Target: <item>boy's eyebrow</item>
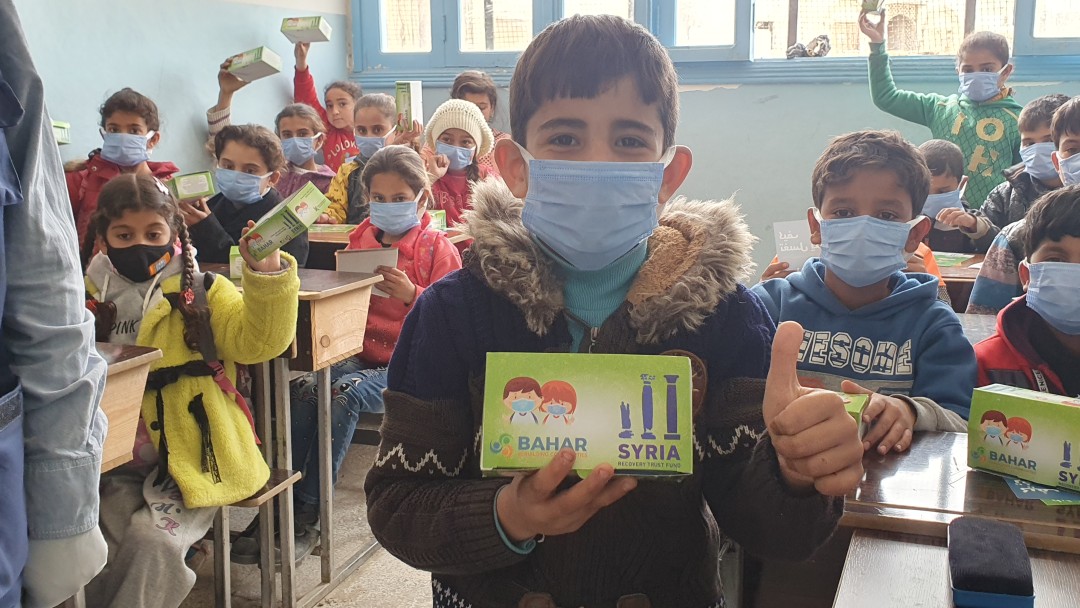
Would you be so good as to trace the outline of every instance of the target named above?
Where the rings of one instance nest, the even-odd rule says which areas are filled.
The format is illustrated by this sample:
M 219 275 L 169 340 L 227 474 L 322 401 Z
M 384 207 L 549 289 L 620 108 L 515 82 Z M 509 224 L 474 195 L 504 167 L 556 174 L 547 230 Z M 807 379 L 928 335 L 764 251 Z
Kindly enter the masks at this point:
M 656 130 L 652 127 L 644 123 L 635 120 L 627 119 L 621 119 L 614 121 L 613 126 L 616 129 L 629 129 L 641 131 L 651 136 L 656 136 Z
M 585 121 L 581 119 L 567 118 L 553 118 L 540 125 L 537 130 L 548 130 L 560 128 L 582 129 L 586 129 L 587 125 Z

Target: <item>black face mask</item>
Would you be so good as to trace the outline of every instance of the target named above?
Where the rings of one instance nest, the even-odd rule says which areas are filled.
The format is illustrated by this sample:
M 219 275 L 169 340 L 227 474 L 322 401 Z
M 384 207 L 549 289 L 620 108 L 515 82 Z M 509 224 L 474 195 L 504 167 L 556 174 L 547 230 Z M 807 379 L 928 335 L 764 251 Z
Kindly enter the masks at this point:
M 159 246 L 147 245 L 135 245 L 123 248 L 108 248 L 107 256 L 118 273 L 133 282 L 140 283 L 148 280 L 163 270 L 172 258 L 173 252 L 173 244 Z

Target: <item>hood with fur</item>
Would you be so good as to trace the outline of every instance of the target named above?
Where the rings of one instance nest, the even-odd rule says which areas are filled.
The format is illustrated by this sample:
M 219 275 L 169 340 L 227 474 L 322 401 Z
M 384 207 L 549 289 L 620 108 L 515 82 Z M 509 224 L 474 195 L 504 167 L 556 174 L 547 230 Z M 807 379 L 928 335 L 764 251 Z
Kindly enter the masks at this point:
M 694 331 L 752 271 L 751 252 L 755 241 L 735 204 L 730 201 L 700 201 L 675 198 L 661 208 L 658 227 L 649 240 L 649 256 L 627 294 L 630 320 L 640 344 L 654 344 L 671 337 L 680 331 Z M 523 201 L 514 197 L 501 180 L 486 180 L 475 185 L 472 197 L 473 209 L 465 214 L 465 224 L 458 227 L 474 239 L 466 266 L 481 276 L 491 289 L 511 302 L 522 312 L 530 330 L 538 335 L 545 335 L 564 308 L 562 284 L 554 271 L 553 264 L 541 251 L 522 224 Z

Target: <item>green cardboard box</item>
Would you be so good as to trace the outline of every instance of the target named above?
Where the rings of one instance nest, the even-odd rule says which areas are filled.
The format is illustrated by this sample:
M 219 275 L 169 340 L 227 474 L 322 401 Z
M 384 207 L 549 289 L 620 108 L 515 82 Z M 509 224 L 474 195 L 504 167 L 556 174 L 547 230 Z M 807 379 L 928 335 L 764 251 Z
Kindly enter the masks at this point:
M 237 245 L 230 248 L 229 261 L 229 276 L 231 280 L 238 281 L 242 279 L 244 262 Z
M 263 46 L 233 56 L 229 69 L 229 72 L 247 82 L 279 73 L 282 68 L 282 62 L 280 57 L 267 47 Z
M 309 183 L 269 211 L 253 227 L 250 233 L 249 251 L 256 260 L 261 260 L 274 251 L 306 231 L 330 205 L 330 201 L 322 194 L 314 184 Z
M 285 18 L 282 22 L 281 31 L 286 38 L 294 44 L 299 43 L 326 42 L 331 38 L 332 29 L 327 19 L 316 16 L 311 17 L 303 17 Z
M 71 143 L 71 127 L 70 123 L 61 121 L 53 120 L 52 125 L 54 136 L 58 145 L 65 145 Z
M 408 130 L 413 124 L 414 120 L 423 123 L 424 119 L 423 110 L 422 81 L 396 81 L 395 86 L 396 111 L 403 116 L 397 125 L 398 132 Z
M 861 394 L 839 393 L 844 401 L 845 408 L 858 424 L 859 436 L 861 439 L 865 434 L 866 428 L 866 424 L 863 420 L 863 414 L 866 408 L 869 403 L 870 395 Z
M 487 357 L 482 432 L 481 469 L 485 475 L 498 475 L 505 472 L 534 470 L 546 466 L 560 449 L 570 447 L 578 454 L 574 469 L 583 476 L 601 463 L 609 463 L 618 473 L 639 476 L 679 476 L 693 474 L 692 379 L 690 361 L 686 357 L 594 354 L 489 353 Z
M 166 181 L 166 185 L 174 197 L 178 200 L 193 200 L 205 197 L 210 197 L 216 194 L 212 172 L 199 172 L 176 176 Z
M 975 389 L 971 405 L 968 430 L 969 466 L 1016 477 L 1048 486 L 1080 491 L 1080 399 L 1060 396 L 998 384 Z
M 430 210 L 428 212 L 431 219 L 430 227 L 437 230 L 445 232 L 448 228 L 447 227 L 446 214 L 445 210 Z
M 886 0 L 863 0 L 861 7 L 863 11 L 868 12 L 873 12 L 878 13 L 882 11 L 884 7 Z

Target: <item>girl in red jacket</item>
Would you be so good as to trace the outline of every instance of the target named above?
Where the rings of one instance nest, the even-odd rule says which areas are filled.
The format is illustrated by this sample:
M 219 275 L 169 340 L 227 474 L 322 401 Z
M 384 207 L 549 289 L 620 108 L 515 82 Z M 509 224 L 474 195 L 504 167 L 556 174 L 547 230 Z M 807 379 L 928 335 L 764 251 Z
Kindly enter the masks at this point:
M 362 89 L 358 84 L 347 81 L 334 81 L 327 86 L 325 93 L 325 108 L 319 99 L 307 60 L 310 43 L 296 43 L 294 50 L 295 62 L 294 89 L 294 102 L 306 104 L 316 109 L 329 128 L 323 150 L 325 165 L 336 172 L 346 158 L 355 156 L 358 152 L 353 133 L 353 119 L 355 102 L 362 96 Z
M 384 279 L 377 287 L 387 296 L 373 294 L 369 308 L 363 351 L 358 355 L 333 365 L 331 372 L 332 471 L 335 480 L 350 445 L 360 413 L 382 413 L 384 409 L 382 394 L 387 384 L 387 367 L 405 317 L 421 292 L 447 274 L 461 268 L 461 259 L 456 249 L 442 232 L 431 228 L 427 209 L 431 196 L 424 162 L 416 151 L 404 145 L 390 145 L 374 153 L 364 166 L 361 182 L 370 203 L 370 215 L 351 234 L 348 249 L 395 248 L 398 252 L 397 267 L 381 267 L 376 270 Z M 295 488 L 296 546 L 297 559 L 310 552 L 318 540 L 319 487 L 320 482 L 317 452 L 317 389 L 314 373 L 295 381 L 291 387 L 292 413 L 293 464 L 304 475 Z M 253 527 L 233 544 L 233 562 L 257 563 L 259 549 Z
M 111 95 L 100 108 L 102 147 L 91 152 L 87 160 L 68 164 L 65 168 L 66 180 L 81 249 L 91 216 L 96 211 L 99 194 L 103 186 L 115 177 L 123 173 L 150 174 L 163 181 L 172 177 L 179 170 L 172 162 L 150 162 L 150 155 L 160 140 L 160 121 L 157 106 L 152 100 L 130 88 L 125 88 Z

